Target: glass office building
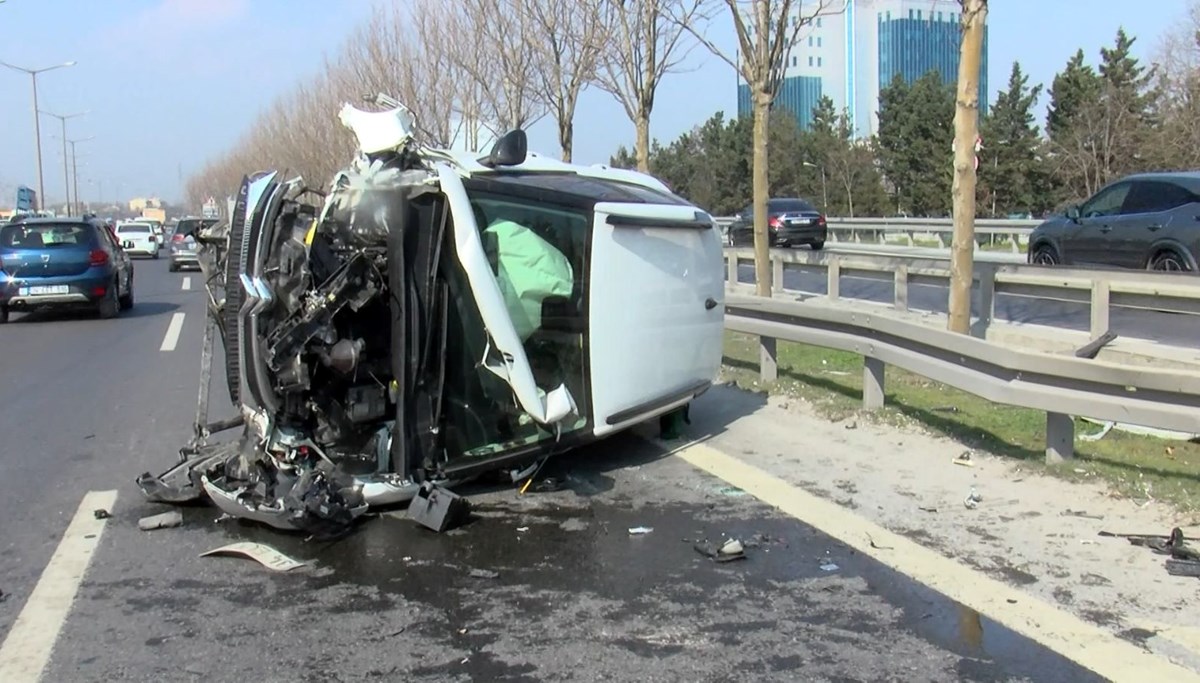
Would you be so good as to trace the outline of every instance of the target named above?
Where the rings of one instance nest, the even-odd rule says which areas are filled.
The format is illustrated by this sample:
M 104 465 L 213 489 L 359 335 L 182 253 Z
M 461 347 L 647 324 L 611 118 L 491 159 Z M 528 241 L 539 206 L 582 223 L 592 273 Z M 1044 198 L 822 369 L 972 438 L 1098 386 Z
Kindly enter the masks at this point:
M 837 110 L 847 109 L 854 121 L 857 136 L 870 136 L 876 132 L 879 92 L 898 74 L 910 83 L 931 71 L 937 71 L 946 83 L 955 84 L 958 69 L 961 8 L 957 0 L 849 0 L 844 12 L 819 17 L 808 27 L 789 58 L 776 107 L 793 111 L 802 126 L 810 125 L 814 107 L 823 95 L 829 97 Z M 985 30 L 980 86 L 981 112 L 987 109 L 987 38 Z M 749 88 L 739 83 L 738 108 L 740 114 L 750 113 Z

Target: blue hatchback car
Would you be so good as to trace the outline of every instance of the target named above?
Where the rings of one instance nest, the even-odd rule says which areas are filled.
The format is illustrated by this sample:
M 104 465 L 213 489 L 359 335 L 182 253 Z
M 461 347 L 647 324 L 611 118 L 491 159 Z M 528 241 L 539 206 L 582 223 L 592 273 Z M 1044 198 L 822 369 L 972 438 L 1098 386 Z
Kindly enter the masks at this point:
M 0 226 L 0 322 L 7 322 L 11 311 L 27 311 L 47 307 L 91 307 L 103 318 L 110 318 L 133 306 L 133 264 L 106 224 L 93 218 L 25 218 Z

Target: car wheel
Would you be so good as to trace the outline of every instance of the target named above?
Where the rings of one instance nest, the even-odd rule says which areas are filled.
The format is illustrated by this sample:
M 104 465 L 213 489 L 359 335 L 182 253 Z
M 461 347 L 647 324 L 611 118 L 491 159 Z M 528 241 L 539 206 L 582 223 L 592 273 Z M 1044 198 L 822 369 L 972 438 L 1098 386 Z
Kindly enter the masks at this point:
M 169 265 L 169 272 L 178 272 L 180 269 L 178 264 L 172 261 Z
M 0 308 L 0 324 L 8 323 L 9 319 L 9 307 L 5 306 Z
M 812 251 L 819 251 L 824 249 L 825 243 L 824 241 L 816 241 L 811 244 Z
M 158 260 L 159 258 L 159 253 L 156 249 L 152 255 L 153 260 Z
M 120 310 L 130 310 L 134 305 L 133 275 L 130 275 L 127 285 L 127 290 L 124 295 L 120 297 L 119 302 Z
M 119 314 L 120 308 L 120 304 L 117 291 L 116 283 L 114 282 L 103 299 L 98 303 L 98 312 L 101 319 L 110 319 L 115 317 Z
M 1187 260 L 1177 252 L 1168 250 L 1161 252 L 1155 255 L 1150 263 L 1150 269 L 1155 271 L 1174 272 L 1186 272 L 1191 270 Z
M 1031 263 L 1038 265 L 1049 266 L 1059 265 L 1060 260 L 1055 250 L 1048 245 L 1040 245 L 1034 251 Z

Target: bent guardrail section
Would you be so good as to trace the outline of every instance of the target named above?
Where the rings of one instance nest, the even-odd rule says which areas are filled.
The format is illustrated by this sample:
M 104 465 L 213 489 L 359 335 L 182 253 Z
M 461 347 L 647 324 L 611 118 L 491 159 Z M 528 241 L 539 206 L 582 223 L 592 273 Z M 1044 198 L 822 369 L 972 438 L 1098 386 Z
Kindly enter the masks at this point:
M 799 342 L 863 355 L 863 408 L 877 409 L 884 405 L 886 366 L 892 365 L 998 403 L 1046 411 L 1046 461 L 1057 462 L 1073 456 L 1074 426 L 1072 415 L 1200 434 L 1200 373 L 1125 366 L 1099 361 L 1021 351 L 965 335 L 948 332 L 881 314 L 829 308 L 728 292 L 726 299 L 726 329 L 760 336 L 760 374 L 765 383 L 777 379 L 776 340 Z
M 949 246 L 953 232 L 953 220 L 948 218 L 942 219 L 930 218 L 918 219 L 896 218 L 850 218 L 828 217 L 827 222 L 830 242 L 885 242 L 894 237 L 902 237 L 908 246 L 915 246 L 917 242 L 926 239 L 935 240 L 942 249 Z M 1020 253 L 1021 244 L 1026 243 L 1031 232 L 1042 221 L 1034 220 L 1002 219 L 975 219 L 975 233 L 977 242 L 1008 242 L 1013 253 Z M 715 217 L 714 222 L 724 230 L 736 219 L 732 217 Z

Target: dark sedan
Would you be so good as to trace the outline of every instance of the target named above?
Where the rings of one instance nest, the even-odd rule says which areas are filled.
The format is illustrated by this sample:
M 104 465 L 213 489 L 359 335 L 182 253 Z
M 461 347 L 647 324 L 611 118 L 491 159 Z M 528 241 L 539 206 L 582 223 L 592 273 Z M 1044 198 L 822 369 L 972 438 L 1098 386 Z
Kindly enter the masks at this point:
M 1029 262 L 1044 265 L 1073 265 L 1195 272 L 1200 251 L 1200 172 L 1142 174 L 1125 177 L 1106 186 L 1081 205 L 1069 207 L 1063 216 L 1052 217 L 1037 227 L 1030 236 Z
M 10 310 L 30 310 L 46 307 L 94 307 L 103 318 L 110 318 L 133 306 L 133 267 L 128 256 L 109 229 L 100 221 L 87 218 L 28 218 L 4 225 L 0 231 L 0 322 L 7 322 Z
M 815 250 L 823 249 L 828 233 L 826 217 L 810 203 L 804 199 L 792 198 L 773 198 L 768 200 L 768 233 L 771 246 L 785 247 L 790 246 L 809 245 Z M 735 219 L 729 228 L 730 243 L 734 246 L 747 246 L 753 244 L 753 205 L 742 211 Z

